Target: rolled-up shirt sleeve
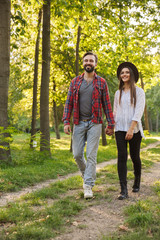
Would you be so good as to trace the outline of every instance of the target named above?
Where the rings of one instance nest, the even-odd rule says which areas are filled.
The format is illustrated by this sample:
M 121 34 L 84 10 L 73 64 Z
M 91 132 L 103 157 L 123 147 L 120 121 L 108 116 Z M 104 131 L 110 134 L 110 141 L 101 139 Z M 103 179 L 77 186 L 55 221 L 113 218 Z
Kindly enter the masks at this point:
M 134 114 L 132 120 L 133 121 L 141 122 L 141 119 L 144 111 L 145 105 L 145 93 L 143 89 L 139 88 L 137 88 L 136 97 L 136 105 Z

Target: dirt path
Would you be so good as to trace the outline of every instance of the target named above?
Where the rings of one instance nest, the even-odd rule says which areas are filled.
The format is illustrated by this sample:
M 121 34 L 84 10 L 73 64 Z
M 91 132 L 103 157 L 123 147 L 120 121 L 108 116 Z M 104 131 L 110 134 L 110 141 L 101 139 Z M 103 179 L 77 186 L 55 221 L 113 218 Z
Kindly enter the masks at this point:
M 5 193 L 0 196 L 0 207 L 4 206 L 9 202 L 13 202 L 17 199 L 21 197 L 21 196 L 26 194 L 29 193 L 39 190 L 45 187 L 48 187 L 50 184 L 55 182 L 59 180 L 61 181 L 68 178 L 73 176 L 80 175 L 80 172 L 75 172 L 77 173 L 69 174 L 67 175 L 62 177 L 62 176 L 56 179 L 47 180 L 47 181 L 39 183 L 31 187 L 25 188 L 18 192 L 9 193 Z M 97 164 L 97 171 L 102 168 L 103 168 L 108 165 L 115 164 L 117 160 L 118 159 L 113 159 L 107 162 L 104 162 Z M 160 142 L 158 141 L 154 143 L 153 143 L 142 149 L 140 150 L 143 151 L 144 151 L 148 149 L 148 148 L 152 148 L 157 146 Z M 159 140 L 158 138 L 157 140 Z
M 132 193 L 131 191 L 133 182 L 132 184 L 131 180 L 128 185 L 129 193 L 129 197 L 126 201 L 121 201 L 117 200 L 117 191 L 112 194 L 112 201 L 103 200 L 97 205 L 89 207 L 85 210 L 82 211 L 80 215 L 79 215 L 73 219 L 72 226 L 67 229 L 67 233 L 61 235 L 55 238 L 54 240 L 99 240 L 102 238 L 102 235 L 107 235 L 116 231 L 123 230 L 123 225 L 124 219 L 123 208 L 128 205 L 132 204 L 141 199 L 148 199 L 153 194 L 153 190 L 151 188 L 155 181 L 159 179 L 160 181 L 160 176 L 159 172 L 160 166 L 160 162 L 156 162 L 152 168 L 150 168 L 150 172 L 143 172 L 143 177 L 141 185 L 141 189 L 139 193 Z M 118 184 L 116 188 L 119 188 Z
M 61 234 L 55 238 L 49 240 L 101 240 L 103 235 L 113 234 L 113 232 L 121 230 L 122 231 L 126 230 L 127 232 L 127 227 L 123 225 L 125 217 L 123 212 L 123 208 L 127 206 L 132 204 L 141 199 L 147 199 L 153 196 L 153 191 L 151 187 L 156 180 L 160 180 L 160 176 L 159 172 L 160 166 L 160 162 L 155 162 L 153 166 L 146 170 L 144 168 L 142 171 L 142 176 L 141 189 L 139 193 L 132 193 L 133 180 L 128 182 L 129 199 L 122 201 L 117 200 L 117 196 L 119 187 L 119 183 L 114 184 L 114 187 L 118 189 L 115 191 L 109 192 L 109 199 L 101 199 L 98 201 L 88 201 L 86 209 L 82 210 L 77 216 L 73 217 L 70 227 L 66 227 L 65 232 Z M 77 172 L 76 173 L 54 179 L 35 185 L 35 186 L 23 189 L 20 192 L 3 194 L 0 199 L 0 206 L 5 206 L 8 202 L 12 202 L 22 196 L 26 194 L 48 186 L 52 183 L 58 180 L 63 180 L 81 173 Z M 103 168 L 108 165 L 117 163 L 115 158 L 109 161 L 97 164 L 97 171 Z M 160 141 L 149 145 L 140 151 L 144 151 L 150 148 L 153 148 L 160 144 Z M 100 189 L 101 187 L 105 188 L 105 185 L 97 187 Z M 73 195 L 77 194 L 74 190 Z
M 111 201 L 105 200 L 100 201 L 98 205 L 91 206 L 82 211 L 80 214 L 73 219 L 72 226 L 67 228 L 66 233 L 54 238 L 54 240 L 98 240 L 102 239 L 102 235 L 108 235 L 114 232 L 119 231 L 128 231 L 127 227 L 123 225 L 124 223 L 124 216 L 123 209 L 127 206 L 135 203 L 136 201 L 141 200 L 149 199 L 150 197 L 154 196 L 153 191 L 151 187 L 156 182 L 154 181 L 160 180 L 160 162 L 156 162 L 151 168 L 142 171 L 142 177 L 141 188 L 139 193 L 134 193 L 130 190 L 132 190 L 133 181 L 128 181 L 128 189 L 129 197 L 126 201 L 121 201 L 117 200 L 117 191 L 111 193 Z M 119 182 L 115 185 L 119 190 Z M 152 148 L 156 146 L 156 144 L 152 144 Z M 148 149 L 149 147 L 145 148 Z

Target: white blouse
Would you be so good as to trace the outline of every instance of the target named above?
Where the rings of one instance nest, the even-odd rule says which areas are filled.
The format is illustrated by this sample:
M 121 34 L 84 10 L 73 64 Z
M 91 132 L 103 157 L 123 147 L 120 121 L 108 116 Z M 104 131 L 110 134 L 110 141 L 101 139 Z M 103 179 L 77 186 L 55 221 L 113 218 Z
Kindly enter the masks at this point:
M 141 136 L 144 137 L 142 125 L 141 120 L 144 111 L 145 103 L 145 95 L 144 90 L 136 86 L 136 104 L 135 108 L 134 105 L 135 104 L 131 105 L 130 95 L 130 91 L 124 92 L 123 90 L 122 92 L 121 101 L 119 105 L 119 97 L 120 91 L 118 90 L 116 91 L 114 99 L 114 111 L 113 111 L 115 123 L 115 132 L 118 131 L 125 131 L 127 132 L 131 125 L 132 120 L 133 121 L 137 121 L 137 124 L 134 130 L 134 133 L 137 133 L 139 131 L 141 132 Z

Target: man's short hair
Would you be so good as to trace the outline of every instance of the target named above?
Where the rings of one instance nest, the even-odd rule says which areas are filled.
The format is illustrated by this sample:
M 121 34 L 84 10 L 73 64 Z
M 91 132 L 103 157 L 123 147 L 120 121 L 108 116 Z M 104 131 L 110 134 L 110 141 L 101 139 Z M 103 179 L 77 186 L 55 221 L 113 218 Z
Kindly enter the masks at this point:
M 89 55 L 93 55 L 95 58 L 95 59 L 96 64 L 98 62 L 98 58 L 97 55 L 92 52 L 86 52 L 83 56 L 83 60 L 85 56 Z

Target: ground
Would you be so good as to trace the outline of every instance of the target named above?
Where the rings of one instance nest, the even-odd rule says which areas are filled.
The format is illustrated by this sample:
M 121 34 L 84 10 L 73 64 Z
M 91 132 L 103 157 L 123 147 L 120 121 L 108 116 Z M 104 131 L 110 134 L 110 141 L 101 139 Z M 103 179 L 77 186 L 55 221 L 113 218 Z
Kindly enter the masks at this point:
M 146 199 L 150 196 L 152 196 L 153 191 L 151 187 L 155 181 L 160 179 L 159 168 L 160 170 L 160 162 L 155 162 L 154 165 L 147 170 L 142 170 L 142 177 L 141 188 L 139 193 L 132 193 L 132 189 L 133 181 L 128 181 L 129 198 L 123 201 L 117 200 L 117 196 L 119 187 L 119 183 L 115 184 L 117 191 L 112 191 L 112 200 L 110 201 L 109 199 L 105 200 L 103 199 L 99 201 L 97 205 L 93 205 L 89 203 L 87 208 L 81 211 L 80 214 L 73 219 L 71 226 L 67 227 L 65 233 L 61 234 L 54 239 L 59 240 L 88 240 L 90 239 L 95 240 L 99 240 L 102 236 L 119 230 L 123 231 L 127 231 L 127 228 L 124 224 L 124 215 L 123 210 L 125 206 L 130 205 L 134 203 L 140 199 Z M 35 191 L 39 189 L 47 186 L 51 183 L 58 180 L 50 180 L 43 183 L 41 183 L 35 186 L 24 189 L 22 191 L 15 193 L 7 193 L 2 195 L 0 199 L 0 206 L 5 206 L 9 202 L 14 201 L 21 196 L 27 193 Z M 97 165 L 97 171 L 107 165 L 116 163 L 116 159 L 112 159 L 114 160 Z M 74 174 L 70 174 L 64 177 L 60 177 L 59 180 L 62 180 L 75 175 L 79 174 L 79 172 Z M 146 148 L 142 150 L 145 150 L 148 148 L 156 147 L 156 145 L 160 143 L 155 143 L 150 145 Z

